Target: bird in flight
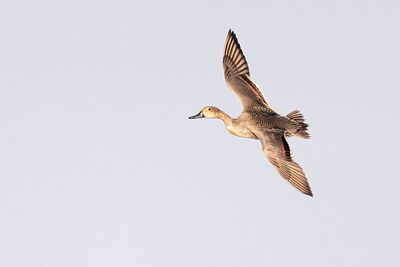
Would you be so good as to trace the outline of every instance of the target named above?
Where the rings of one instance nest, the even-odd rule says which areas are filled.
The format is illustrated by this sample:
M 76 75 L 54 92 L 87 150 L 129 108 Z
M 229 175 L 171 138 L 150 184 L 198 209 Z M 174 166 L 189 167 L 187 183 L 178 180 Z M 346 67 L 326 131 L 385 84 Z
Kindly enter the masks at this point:
M 239 98 L 243 108 L 242 112 L 238 118 L 232 118 L 217 107 L 209 106 L 204 107 L 199 113 L 193 116 L 188 119 L 209 118 L 217 118 L 222 120 L 230 133 L 237 136 L 246 138 L 259 139 L 261 142 L 264 154 L 284 179 L 301 192 L 309 196 L 313 196 L 312 192 L 302 168 L 293 159 L 290 148 L 285 137 L 296 136 L 307 139 L 311 137 L 308 132 L 308 125 L 305 121 L 303 115 L 297 110 L 290 112 L 287 116 L 282 116 L 275 112 L 266 101 L 260 90 L 250 78 L 250 74 L 248 65 L 237 38 L 233 31 L 229 29 L 224 48 L 223 65 L 226 82 Z

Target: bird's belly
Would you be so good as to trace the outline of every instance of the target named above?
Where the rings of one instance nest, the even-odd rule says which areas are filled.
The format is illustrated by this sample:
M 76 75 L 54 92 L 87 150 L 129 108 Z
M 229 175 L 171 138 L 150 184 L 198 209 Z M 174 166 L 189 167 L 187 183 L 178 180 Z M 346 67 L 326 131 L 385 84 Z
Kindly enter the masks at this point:
M 255 134 L 248 129 L 243 127 L 242 127 L 226 126 L 227 130 L 232 134 L 237 136 L 246 138 L 259 139 L 254 135 Z

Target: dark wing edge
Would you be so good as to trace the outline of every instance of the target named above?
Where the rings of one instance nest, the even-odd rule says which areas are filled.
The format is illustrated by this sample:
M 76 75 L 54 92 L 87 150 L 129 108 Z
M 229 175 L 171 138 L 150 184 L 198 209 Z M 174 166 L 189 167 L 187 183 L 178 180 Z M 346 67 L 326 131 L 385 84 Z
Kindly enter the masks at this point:
M 243 75 L 247 75 L 250 76 L 249 68 L 245 57 L 237 38 L 235 33 L 231 30 L 229 30 L 226 40 L 225 45 L 224 52 L 224 56 L 223 60 L 224 66 L 230 66 L 224 68 L 225 72 L 225 76 L 228 81 L 232 77 Z

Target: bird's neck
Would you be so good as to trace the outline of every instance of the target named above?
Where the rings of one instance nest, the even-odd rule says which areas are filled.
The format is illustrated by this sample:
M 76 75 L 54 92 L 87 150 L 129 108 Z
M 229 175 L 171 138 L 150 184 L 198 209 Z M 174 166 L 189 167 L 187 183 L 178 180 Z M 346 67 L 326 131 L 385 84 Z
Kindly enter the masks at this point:
M 229 115 L 224 112 L 225 111 L 220 110 L 217 114 L 217 117 L 222 120 L 227 127 L 232 125 L 233 121 L 233 120 Z

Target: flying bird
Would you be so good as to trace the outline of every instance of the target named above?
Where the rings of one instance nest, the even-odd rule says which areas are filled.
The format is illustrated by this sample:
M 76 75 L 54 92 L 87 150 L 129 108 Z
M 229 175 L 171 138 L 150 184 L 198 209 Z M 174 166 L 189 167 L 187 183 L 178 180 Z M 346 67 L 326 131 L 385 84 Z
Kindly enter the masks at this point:
M 306 139 L 310 138 L 308 131 L 308 125 L 305 121 L 303 115 L 297 110 L 290 112 L 287 116 L 282 116 L 273 110 L 267 102 L 260 90 L 250 78 L 250 74 L 248 64 L 235 34 L 232 30 L 229 30 L 224 47 L 223 66 L 226 83 L 240 99 L 243 108 L 242 112 L 238 118 L 232 118 L 223 111 L 216 107 L 212 106 L 206 106 L 196 115 L 189 117 L 189 119 L 208 118 L 217 118 L 222 120 L 230 133 L 237 136 L 246 138 L 257 139 L 261 141 L 263 152 L 267 158 L 277 170 L 282 177 L 298 190 L 306 195 L 313 196 L 313 194 L 303 170 L 298 163 L 294 161 L 289 145 L 285 138 L 295 136 Z

